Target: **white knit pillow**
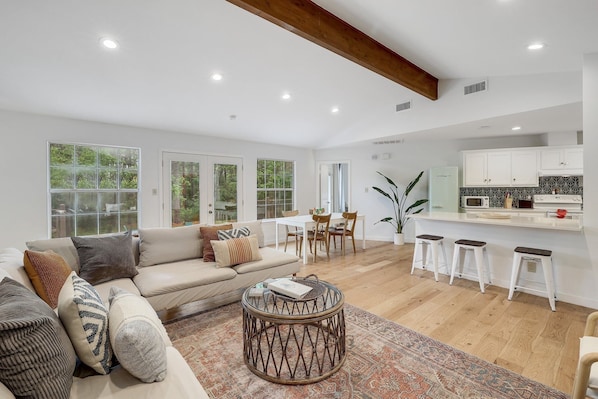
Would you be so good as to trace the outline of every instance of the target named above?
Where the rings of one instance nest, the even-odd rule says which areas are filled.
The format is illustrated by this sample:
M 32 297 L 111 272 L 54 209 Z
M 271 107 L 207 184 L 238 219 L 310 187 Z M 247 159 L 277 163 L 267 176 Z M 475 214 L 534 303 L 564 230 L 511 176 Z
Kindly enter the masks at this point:
M 146 299 L 117 287 L 111 287 L 109 300 L 110 304 L 109 311 L 110 339 L 113 350 L 122 367 L 135 377 L 144 382 L 148 383 L 162 381 L 167 375 L 166 346 L 172 345 L 161 322 L 156 313 Z

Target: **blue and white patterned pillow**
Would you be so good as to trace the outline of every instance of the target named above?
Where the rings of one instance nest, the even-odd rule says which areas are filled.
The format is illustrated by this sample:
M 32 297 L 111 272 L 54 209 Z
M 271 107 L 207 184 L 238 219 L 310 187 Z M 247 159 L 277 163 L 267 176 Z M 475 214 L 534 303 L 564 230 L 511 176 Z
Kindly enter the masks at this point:
M 250 229 L 247 227 L 242 227 L 238 228 L 234 228 L 229 230 L 218 230 L 217 232 L 219 241 L 220 240 L 224 240 L 236 238 L 246 237 L 250 235 L 251 233 Z
M 86 281 L 72 272 L 60 291 L 58 302 L 58 314 L 66 330 L 80 360 L 100 374 L 108 374 L 112 363 L 112 351 L 108 334 L 108 311 L 95 288 Z

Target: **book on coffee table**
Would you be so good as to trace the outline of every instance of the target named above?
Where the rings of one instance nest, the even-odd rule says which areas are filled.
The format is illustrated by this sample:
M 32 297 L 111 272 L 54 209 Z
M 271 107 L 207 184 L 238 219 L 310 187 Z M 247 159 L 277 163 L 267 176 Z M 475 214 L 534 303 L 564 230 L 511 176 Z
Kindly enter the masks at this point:
M 312 287 L 302 284 L 296 282 L 288 279 L 279 279 L 268 284 L 268 288 L 273 291 L 280 294 L 288 296 L 295 299 L 300 299 L 305 296 L 308 292 L 312 290 Z

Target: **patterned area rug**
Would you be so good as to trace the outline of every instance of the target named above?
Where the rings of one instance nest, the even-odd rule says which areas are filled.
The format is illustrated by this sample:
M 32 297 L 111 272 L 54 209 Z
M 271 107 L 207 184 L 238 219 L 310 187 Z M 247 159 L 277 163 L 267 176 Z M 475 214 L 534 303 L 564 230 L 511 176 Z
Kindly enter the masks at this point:
M 396 398 L 438 399 L 447 398 L 523 398 L 528 399 L 569 398 L 566 394 L 470 355 L 353 306 L 345 304 L 345 313 L 347 336 L 347 358 L 342 368 L 328 379 L 314 384 L 294 386 L 271 383 L 258 377 L 248 370 L 243 361 L 242 311 L 239 302 L 166 325 L 167 330 L 176 348 L 180 351 L 211 398 L 226 399 L 250 398 L 254 399 L 337 398 L 385 399 Z

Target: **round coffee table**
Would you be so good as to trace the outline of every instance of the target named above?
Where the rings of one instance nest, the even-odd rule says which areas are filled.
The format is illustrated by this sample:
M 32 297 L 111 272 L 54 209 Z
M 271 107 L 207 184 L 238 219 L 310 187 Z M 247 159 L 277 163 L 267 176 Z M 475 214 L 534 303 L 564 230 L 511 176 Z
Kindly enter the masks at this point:
M 295 282 L 311 286 L 312 290 L 302 299 L 294 299 L 266 290 L 261 296 L 251 296 L 248 288 L 242 296 L 243 319 L 244 361 L 248 368 L 258 376 L 272 382 L 295 385 L 313 383 L 325 379 L 340 369 L 346 359 L 344 305 L 344 297 L 341 291 L 333 285 L 327 282 L 307 277 L 294 279 Z

